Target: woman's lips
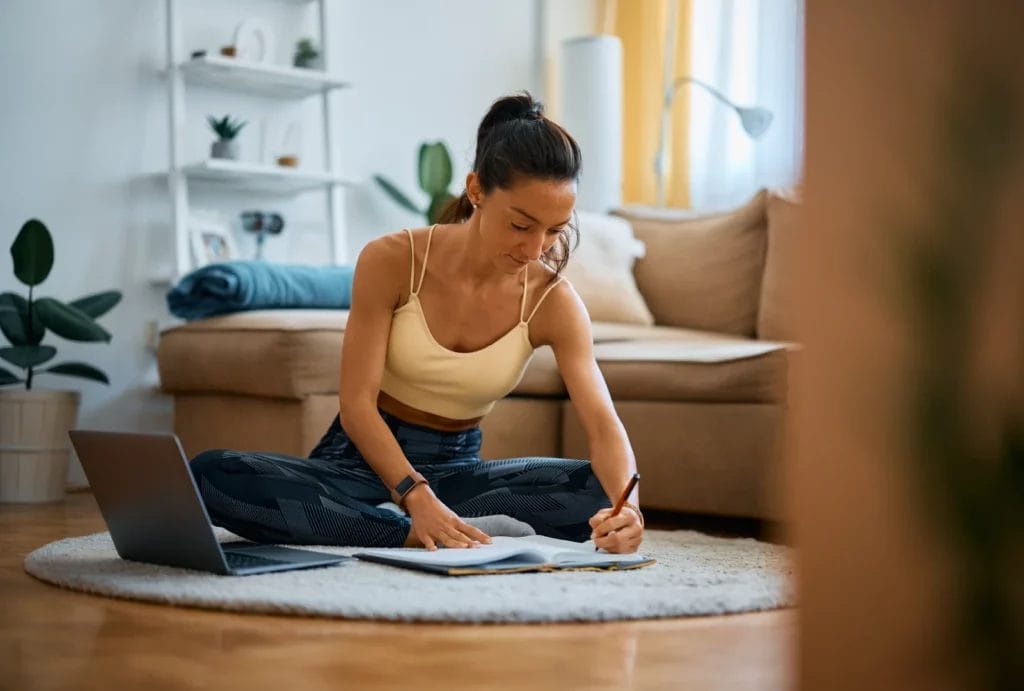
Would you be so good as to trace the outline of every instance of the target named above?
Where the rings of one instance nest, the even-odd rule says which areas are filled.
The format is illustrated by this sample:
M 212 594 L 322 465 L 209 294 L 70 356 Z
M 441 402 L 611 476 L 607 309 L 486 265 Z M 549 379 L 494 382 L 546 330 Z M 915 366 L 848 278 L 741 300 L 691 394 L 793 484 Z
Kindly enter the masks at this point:
M 528 264 L 530 260 L 526 259 L 527 260 L 521 260 L 511 255 L 507 255 L 511 259 L 517 263 L 523 265 Z

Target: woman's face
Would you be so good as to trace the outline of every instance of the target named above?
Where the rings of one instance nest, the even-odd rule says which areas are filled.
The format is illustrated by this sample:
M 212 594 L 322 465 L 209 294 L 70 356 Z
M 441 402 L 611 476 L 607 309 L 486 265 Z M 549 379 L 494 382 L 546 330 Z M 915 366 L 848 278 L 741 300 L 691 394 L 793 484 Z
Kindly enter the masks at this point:
M 466 185 L 471 200 L 478 204 L 473 215 L 478 216 L 481 238 L 496 267 L 509 273 L 521 271 L 529 262 L 537 260 L 556 243 L 560 234 L 566 232 L 576 200 L 576 181 L 558 181 L 524 178 L 508 189 L 497 187 L 485 195 L 477 184 Z

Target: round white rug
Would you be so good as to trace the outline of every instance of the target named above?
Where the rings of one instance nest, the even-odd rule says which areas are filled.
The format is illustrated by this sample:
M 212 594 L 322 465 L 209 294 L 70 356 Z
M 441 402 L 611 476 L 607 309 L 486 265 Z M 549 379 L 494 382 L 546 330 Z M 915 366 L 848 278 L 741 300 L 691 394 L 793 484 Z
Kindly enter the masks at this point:
M 640 552 L 657 559 L 658 564 L 635 570 L 603 572 L 567 572 L 447 577 L 359 561 L 335 567 L 235 577 L 120 560 L 107 532 L 56 541 L 32 552 L 25 560 L 25 571 L 41 580 L 70 589 L 128 599 L 223 610 L 399 621 L 512 622 L 600 621 L 735 613 L 792 606 L 790 548 L 745 538 L 718 538 L 691 531 L 647 530 Z M 350 555 L 360 548 L 314 547 L 318 551 Z M 220 541 L 239 539 L 224 529 L 216 528 Z

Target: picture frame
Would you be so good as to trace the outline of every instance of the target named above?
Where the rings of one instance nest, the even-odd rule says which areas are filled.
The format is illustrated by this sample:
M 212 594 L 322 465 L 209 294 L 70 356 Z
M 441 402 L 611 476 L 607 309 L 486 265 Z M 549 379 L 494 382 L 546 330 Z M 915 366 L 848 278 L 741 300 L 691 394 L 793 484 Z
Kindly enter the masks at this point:
M 214 217 L 202 216 L 191 216 L 189 223 L 190 243 L 194 265 L 198 268 L 213 263 L 235 260 L 240 258 L 237 246 L 233 238 L 228 224 Z

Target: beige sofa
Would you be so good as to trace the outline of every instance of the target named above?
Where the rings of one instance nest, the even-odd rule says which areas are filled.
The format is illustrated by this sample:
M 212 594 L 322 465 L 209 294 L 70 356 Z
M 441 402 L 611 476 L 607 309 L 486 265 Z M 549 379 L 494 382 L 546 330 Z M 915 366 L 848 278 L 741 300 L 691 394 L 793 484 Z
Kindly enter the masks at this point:
M 792 241 L 795 207 L 781 197 L 762 191 L 743 207 L 726 213 L 699 217 L 680 213 L 619 211 L 647 250 L 624 279 L 602 269 L 596 280 L 612 280 L 611 286 L 588 285 L 596 276 L 571 275 L 594 319 L 595 355 L 632 443 L 642 477 L 641 494 L 643 507 L 714 514 L 779 519 L 778 466 L 786 406 L 788 361 L 795 347 L 787 342 L 781 301 L 785 244 Z M 163 390 L 174 397 L 175 429 L 190 455 L 211 447 L 270 450 L 306 456 L 337 411 L 340 353 L 348 311 L 291 309 L 247 312 L 195 321 L 163 332 L 157 357 Z M 586 440 L 548 347 L 538 350 L 519 387 L 483 421 L 485 459 L 535 455 L 587 458 Z M 621 297 L 628 306 L 608 304 Z M 601 321 L 609 313 L 620 322 Z

